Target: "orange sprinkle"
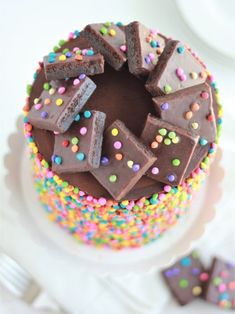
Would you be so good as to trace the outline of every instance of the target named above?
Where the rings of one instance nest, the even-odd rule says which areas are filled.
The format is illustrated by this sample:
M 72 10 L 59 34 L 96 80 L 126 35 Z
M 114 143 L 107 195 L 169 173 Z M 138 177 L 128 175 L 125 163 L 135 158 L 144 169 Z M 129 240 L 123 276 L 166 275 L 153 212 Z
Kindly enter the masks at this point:
M 158 143 L 161 143 L 163 141 L 163 137 L 161 135 L 157 135 L 155 138 Z
M 74 153 L 78 151 L 79 147 L 78 145 L 72 145 L 71 150 L 73 151 L 71 152 L 75 152 Z
M 185 119 L 190 120 L 191 119 L 193 115 L 192 111 L 189 111 L 185 113 Z
M 122 161 L 123 155 L 119 153 L 118 152 L 115 156 L 116 159 L 120 161 L 121 159 Z
M 156 149 L 158 147 L 158 143 L 154 141 L 154 142 L 151 143 L 151 148 Z

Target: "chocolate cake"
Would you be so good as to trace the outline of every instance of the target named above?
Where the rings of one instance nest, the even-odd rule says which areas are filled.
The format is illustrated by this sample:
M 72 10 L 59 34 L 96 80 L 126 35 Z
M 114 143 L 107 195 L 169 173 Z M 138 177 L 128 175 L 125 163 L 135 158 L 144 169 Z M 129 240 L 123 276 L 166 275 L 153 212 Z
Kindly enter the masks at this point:
M 81 32 L 72 32 L 67 40 L 61 40 L 53 50 L 43 58 L 34 76 L 34 83 L 27 87 L 28 96 L 24 108 L 24 129 L 33 162 L 34 181 L 41 201 L 49 217 L 70 233 L 80 242 L 97 246 L 119 249 L 127 247 L 138 247 L 157 239 L 171 226 L 175 224 L 189 207 L 193 193 L 198 189 L 206 176 L 211 160 L 214 155 L 222 121 L 217 87 L 213 77 L 204 64 L 189 47 L 137 22 L 133 22 L 125 26 L 120 23 L 107 22 L 87 25 Z

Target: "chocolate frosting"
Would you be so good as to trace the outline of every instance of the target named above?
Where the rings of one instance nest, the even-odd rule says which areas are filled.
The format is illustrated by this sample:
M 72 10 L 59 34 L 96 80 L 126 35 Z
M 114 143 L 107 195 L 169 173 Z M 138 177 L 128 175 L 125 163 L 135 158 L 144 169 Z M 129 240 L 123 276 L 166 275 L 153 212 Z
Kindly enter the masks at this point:
M 120 71 L 116 71 L 106 63 L 104 73 L 91 78 L 97 86 L 96 90 L 84 107 L 84 110 L 98 110 L 107 114 L 106 127 L 118 119 L 124 122 L 127 127 L 139 138 L 142 131 L 148 113 L 155 114 L 155 112 L 150 93 L 144 87 L 145 81 L 137 78 L 128 71 L 127 63 Z M 79 172 L 81 173 L 60 174 L 61 179 L 96 197 L 101 197 L 112 198 L 108 192 L 104 188 L 89 172 Z M 33 136 L 39 151 L 48 163 L 51 164 L 51 157 L 53 153 L 55 135 L 50 131 L 40 129 L 33 127 Z M 136 184 L 132 190 L 125 196 L 125 199 L 137 199 L 143 197 L 149 197 L 152 193 L 157 193 L 163 190 L 162 184 L 145 176 L 143 176 Z M 30 106 L 33 106 L 33 99 L 39 96 L 43 89 L 43 84 L 46 80 L 43 69 L 39 74 L 32 87 L 32 91 L 30 97 Z M 84 49 L 92 45 L 83 37 L 83 32 L 81 32 L 79 37 L 64 44 L 60 51 L 66 48 L 72 49 L 74 47 L 78 47 Z M 218 106 L 214 98 L 214 107 Z M 192 172 L 196 168 L 192 165 Z

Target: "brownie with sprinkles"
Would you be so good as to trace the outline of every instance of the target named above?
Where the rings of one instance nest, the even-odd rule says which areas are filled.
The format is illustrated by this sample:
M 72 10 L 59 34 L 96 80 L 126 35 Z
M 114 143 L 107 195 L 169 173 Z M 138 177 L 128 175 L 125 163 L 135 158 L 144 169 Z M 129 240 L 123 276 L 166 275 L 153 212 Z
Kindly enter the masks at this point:
M 235 264 L 224 260 L 220 258 L 214 257 L 212 265 L 210 272 L 210 278 L 207 285 L 205 292 L 205 296 L 206 301 L 213 303 L 220 307 L 224 309 L 231 309 L 235 310 Z
M 99 74 L 104 72 L 104 60 L 103 56 L 99 53 L 95 53 L 92 48 L 86 49 L 79 49 L 78 47 L 74 47 L 72 51 L 68 49 L 64 49 L 64 51 L 60 53 L 51 52 L 48 56 L 45 56 L 43 60 L 44 62 L 44 67 L 45 73 L 47 80 L 51 80 L 64 79 L 72 77 L 76 77 L 80 74 L 93 75 Z
M 104 56 L 106 62 L 107 62 L 116 70 L 121 69 L 127 59 L 126 54 L 126 43 L 125 34 L 123 30 L 118 26 L 110 22 L 105 22 L 107 23 L 90 24 L 86 26 L 84 30 L 83 35 L 90 43 L 92 47 L 93 47 L 98 51 Z
M 117 120 L 105 130 L 104 137 L 100 168 L 90 171 L 94 176 L 116 200 L 120 200 L 126 195 L 145 173 L 148 169 L 156 160 L 156 158 L 151 151 L 140 142 L 126 127 L 121 121 Z
M 212 99 L 211 88 L 207 83 L 203 83 L 180 91 L 173 94 L 157 97 L 153 98 L 154 105 L 156 112 L 157 116 L 163 120 L 175 125 L 189 130 L 200 136 L 199 144 L 203 146 L 210 142 L 214 142 L 216 135 L 216 121 L 212 103 Z
M 168 123 L 149 114 L 146 121 L 141 137 L 142 140 L 151 150 L 157 158 L 156 162 L 149 169 L 146 174 L 150 177 L 158 181 L 174 186 L 182 183 L 184 176 L 186 170 L 193 155 L 194 151 L 200 137 L 187 130 Z
M 88 171 L 99 167 L 100 163 L 101 152 L 105 120 L 106 116 L 103 112 L 88 110 L 78 114 L 75 118 L 75 120 L 67 132 L 55 136 L 54 151 L 52 157 L 52 170 L 58 173 L 71 173 Z
M 65 80 L 52 81 L 43 84 L 44 88 L 39 97 L 34 99 L 34 104 L 28 114 L 28 120 L 35 126 L 39 128 L 61 133 L 67 131 L 75 117 L 85 104 L 96 88 L 96 86 L 94 82 L 84 74 L 80 74 L 77 78 Z
M 191 51 L 184 45 L 180 42 L 175 40 L 170 40 L 166 45 L 165 49 L 161 55 L 157 64 L 153 70 L 150 74 L 146 83 L 146 88 L 153 96 L 170 94 L 183 89 L 200 84 L 205 82 L 207 78 L 207 74 L 204 66 L 193 56 Z
M 191 254 L 182 258 L 173 265 L 166 269 L 161 272 L 171 292 L 177 301 L 180 305 L 184 305 L 188 304 L 197 298 L 203 295 L 205 285 L 208 280 L 209 276 L 204 267 L 200 259 L 198 252 L 194 251 Z
M 133 74 L 139 76 L 147 76 L 153 69 L 157 63 L 160 56 L 164 49 L 166 41 L 166 37 L 161 34 L 156 30 L 150 29 L 145 26 L 139 22 L 135 21 L 127 25 L 125 29 L 126 35 L 126 41 L 129 71 Z

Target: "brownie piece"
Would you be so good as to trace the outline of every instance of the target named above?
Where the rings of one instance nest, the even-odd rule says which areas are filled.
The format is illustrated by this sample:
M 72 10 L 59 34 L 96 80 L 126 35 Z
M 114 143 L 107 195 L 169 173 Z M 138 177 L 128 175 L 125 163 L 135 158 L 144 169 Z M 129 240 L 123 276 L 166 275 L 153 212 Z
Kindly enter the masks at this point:
M 159 60 L 156 66 L 150 74 L 145 86 L 146 88 L 153 96 L 169 94 L 189 87 L 204 83 L 207 79 L 207 75 L 205 69 L 201 63 L 197 60 L 187 48 L 187 47 L 178 41 L 172 40 L 167 43 L 165 48 L 159 59 Z
M 157 158 L 157 160 L 145 174 L 158 181 L 174 186 L 182 183 L 184 176 L 186 170 L 192 157 L 199 138 L 198 136 L 187 130 L 175 126 L 159 119 L 149 114 L 147 118 L 145 126 L 141 135 L 141 138 L 148 148 L 149 147 Z
M 204 288 L 209 276 L 200 260 L 199 255 L 195 250 L 189 255 L 183 258 L 178 261 L 173 265 L 162 272 L 164 278 L 169 288 L 177 301 L 181 305 L 185 305 L 191 302 L 197 298 L 203 295 Z
M 75 117 L 75 121 L 67 132 L 55 136 L 54 151 L 52 157 L 52 170 L 58 173 L 67 173 L 84 172 L 99 167 L 100 163 L 101 150 L 102 146 L 103 134 L 106 114 L 98 111 L 87 111 L 86 112 L 80 113 Z
M 125 52 L 126 52 L 125 35 L 124 31 L 119 27 L 113 23 L 109 22 L 105 22 L 107 23 L 90 24 L 85 27 L 83 35 L 90 43 L 90 44 L 102 54 L 107 62 L 115 69 L 118 70 L 123 66 L 127 59 Z
M 158 117 L 165 121 L 180 127 L 187 129 L 200 136 L 205 141 L 201 141 L 204 146 L 208 142 L 213 142 L 216 137 L 216 121 L 213 108 L 212 101 L 212 97 L 211 90 L 210 86 L 206 83 L 182 90 L 176 93 L 163 96 L 153 98 L 154 106 Z
M 213 261 L 210 273 L 210 279 L 209 279 L 205 293 L 205 299 L 210 302 L 215 304 L 222 308 L 231 309 L 235 309 L 235 265 L 229 262 L 223 260 L 219 258 L 214 258 Z
M 102 55 L 98 53 L 94 53 L 93 49 L 80 49 L 76 47 L 71 51 L 65 49 L 66 52 L 62 53 L 56 53 L 52 52 L 47 56 L 44 57 L 44 69 L 47 80 L 64 79 L 72 77 L 77 77 L 78 75 L 83 73 L 87 75 L 92 75 L 99 74 L 104 72 L 104 59 Z
M 78 112 L 82 109 L 85 104 L 94 91 L 96 87 L 92 80 L 88 78 L 85 74 L 80 74 L 78 78 L 60 81 L 52 81 L 44 84 L 44 89 L 39 97 L 34 99 L 34 104 L 31 108 L 28 115 L 29 122 L 34 126 L 43 129 L 45 129 L 61 133 L 65 132 L 70 126 Z
M 100 168 L 96 169 L 91 172 L 107 191 L 117 200 L 122 199 L 132 188 L 139 180 L 153 163 L 156 159 L 150 150 L 141 143 L 125 126 L 121 121 L 117 120 L 106 129 L 104 135 L 104 139 L 102 151 L 101 164 Z
M 158 59 L 165 47 L 166 37 L 160 34 L 156 31 L 148 28 L 139 22 L 135 21 L 127 25 L 125 29 L 126 35 L 127 54 L 128 58 L 128 63 L 129 71 L 133 74 L 139 76 L 147 76 L 153 69 L 157 63 Z

